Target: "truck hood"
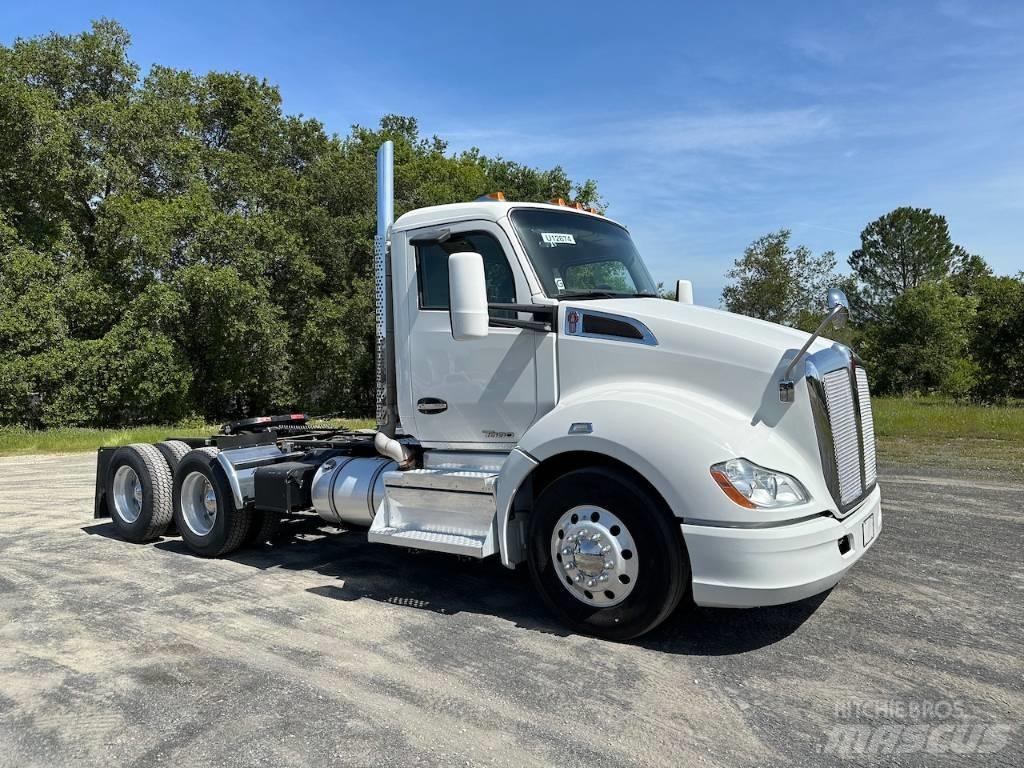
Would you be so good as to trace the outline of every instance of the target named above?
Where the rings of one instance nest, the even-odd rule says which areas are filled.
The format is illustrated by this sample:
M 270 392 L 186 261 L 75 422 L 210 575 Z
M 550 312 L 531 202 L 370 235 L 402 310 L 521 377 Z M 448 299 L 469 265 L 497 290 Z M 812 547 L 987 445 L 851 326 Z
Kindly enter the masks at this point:
M 703 306 L 682 304 L 674 301 L 650 298 L 632 299 L 606 299 L 578 302 L 572 306 L 585 310 L 589 309 L 635 318 L 646 324 L 657 335 L 655 327 L 671 334 L 684 329 L 692 333 L 709 333 L 717 337 L 731 337 L 769 346 L 781 352 L 792 347 L 799 349 L 810 335 L 805 332 L 778 324 L 718 309 Z
M 567 329 L 566 320 L 571 310 L 596 312 L 639 321 L 653 334 L 655 344 L 641 344 L 568 335 L 559 335 L 560 396 L 570 398 L 579 378 L 580 384 L 615 386 L 625 381 L 683 389 L 693 396 L 704 397 L 717 408 L 726 408 L 746 420 L 774 423 L 787 411 L 778 401 L 778 383 L 786 366 L 810 335 L 788 327 L 716 309 L 653 298 L 630 299 L 607 299 L 567 302 L 560 305 L 561 329 Z M 834 342 L 820 338 L 811 346 L 809 353 L 831 346 Z

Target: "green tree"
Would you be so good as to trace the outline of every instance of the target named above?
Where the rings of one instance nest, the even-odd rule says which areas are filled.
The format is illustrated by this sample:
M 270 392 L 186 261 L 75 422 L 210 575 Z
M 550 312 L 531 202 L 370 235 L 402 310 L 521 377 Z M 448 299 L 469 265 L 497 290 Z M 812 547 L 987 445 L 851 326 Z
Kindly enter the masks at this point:
M 870 320 L 881 320 L 894 300 L 910 289 L 947 277 L 954 266 L 968 257 L 966 252 L 951 241 L 946 218 L 927 209 L 900 207 L 884 215 L 867 225 L 860 235 L 861 247 L 850 254 L 849 263 L 859 284 L 855 299 L 859 314 Z
M 967 253 L 961 249 L 951 269 L 951 282 L 956 291 L 961 295 L 965 296 L 976 295 L 979 289 L 979 283 L 985 279 L 993 275 L 992 270 L 981 256 Z
M 747 247 L 742 258 L 736 260 L 733 268 L 725 274 L 732 282 L 723 289 L 722 302 L 727 310 L 773 322 L 805 328 L 816 325 L 822 314 L 828 288 L 839 283 L 839 278 L 835 275 L 836 257 L 832 250 L 815 257 L 806 246 L 791 247 L 790 242 L 791 231 L 783 229 L 760 237 Z
M 38 395 L 38 418 L 47 424 L 109 424 L 172 419 L 193 411 L 211 419 L 293 407 L 364 415 L 372 410 L 372 259 L 375 222 L 374 155 L 383 140 L 396 142 L 396 214 L 416 207 L 466 200 L 501 189 L 512 199 L 574 198 L 602 206 L 594 181 L 573 184 L 562 168 L 537 169 L 470 150 L 453 154 L 438 136 L 423 137 L 414 117 L 386 115 L 376 129 L 354 126 L 346 137 L 328 135 L 317 120 L 283 114 L 279 90 L 262 79 L 236 72 L 198 74 L 156 65 L 140 81 L 138 67 L 128 58 L 129 34 L 114 21 L 100 20 L 82 35 L 49 35 L 0 47 L 0 365 L 0 421 L 24 421 Z
M 868 325 L 859 352 L 865 358 L 874 381 L 874 389 L 877 394 L 903 394 L 941 392 L 957 396 L 967 395 L 976 383 L 978 368 L 967 355 L 970 330 L 974 319 L 975 303 L 974 298 L 958 296 L 949 281 L 924 283 L 901 292 L 892 302 L 885 322 Z
M 984 399 L 1024 398 L 1024 272 L 1014 277 L 981 276 L 975 284 L 978 307 L 971 335 L 971 353 L 981 369 L 976 392 Z

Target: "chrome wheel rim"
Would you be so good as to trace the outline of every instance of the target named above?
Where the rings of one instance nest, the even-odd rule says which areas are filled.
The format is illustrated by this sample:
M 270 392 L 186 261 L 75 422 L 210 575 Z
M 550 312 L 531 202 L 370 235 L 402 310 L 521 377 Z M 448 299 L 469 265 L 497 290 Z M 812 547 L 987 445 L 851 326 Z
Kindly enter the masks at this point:
M 191 472 L 184 479 L 181 489 L 181 507 L 183 520 L 190 531 L 199 536 L 204 536 L 210 533 L 215 523 L 217 515 L 217 499 L 216 492 L 209 480 L 200 472 Z
M 551 540 L 551 557 L 560 581 L 567 591 L 581 602 L 599 607 L 611 607 L 624 601 L 635 587 L 638 570 L 638 558 L 633 539 L 626 525 L 611 512 L 598 506 L 582 505 L 570 509 L 560 517 L 553 530 Z
M 113 484 L 113 498 L 115 510 L 119 518 L 129 524 L 134 522 L 140 517 L 143 501 L 143 493 L 142 484 L 137 474 L 133 468 L 127 465 L 122 465 L 115 473 Z

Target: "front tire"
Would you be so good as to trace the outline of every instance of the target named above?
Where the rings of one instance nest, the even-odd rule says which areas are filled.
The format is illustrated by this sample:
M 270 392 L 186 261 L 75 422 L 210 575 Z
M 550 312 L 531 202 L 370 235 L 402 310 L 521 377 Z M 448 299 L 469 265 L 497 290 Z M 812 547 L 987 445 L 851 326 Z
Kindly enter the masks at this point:
M 653 630 L 675 610 L 691 582 L 689 563 L 680 528 L 662 502 L 638 482 L 619 470 L 593 467 L 576 470 L 554 480 L 539 494 L 528 524 L 528 564 L 532 579 L 548 607 L 567 625 L 580 632 L 614 640 L 629 640 Z
M 227 477 L 217 460 L 219 449 L 207 447 L 190 451 L 180 462 L 174 477 L 173 488 L 174 522 L 184 542 L 194 554 L 204 557 L 219 557 L 238 549 L 244 542 L 250 526 L 250 513 L 246 510 L 238 510 Z

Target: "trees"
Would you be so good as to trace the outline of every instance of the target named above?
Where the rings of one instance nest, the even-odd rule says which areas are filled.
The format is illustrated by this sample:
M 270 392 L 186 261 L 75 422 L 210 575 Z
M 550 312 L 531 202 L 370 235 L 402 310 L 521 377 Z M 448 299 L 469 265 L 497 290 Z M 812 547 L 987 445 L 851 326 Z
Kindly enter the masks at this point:
M 978 307 L 971 333 L 971 352 L 980 369 L 977 394 L 986 399 L 1000 399 L 1008 397 L 1024 398 L 1024 272 L 1014 277 L 981 276 L 975 284 Z
M 138 68 L 128 59 L 129 34 L 115 22 L 102 20 L 80 35 L 51 35 L 0 47 L 0 366 L 0 422 L 23 421 L 38 400 L 38 418 L 45 424 L 106 424 L 173 419 L 191 412 L 216 419 L 281 408 L 366 414 L 372 409 L 372 258 L 375 223 L 374 154 L 384 139 L 396 142 L 396 215 L 420 206 L 464 200 L 501 189 L 515 199 L 577 198 L 588 204 L 601 204 L 593 181 L 575 185 L 561 168 L 537 169 L 470 150 L 455 154 L 440 137 L 421 137 L 415 118 L 387 115 L 376 129 L 354 126 L 347 137 L 329 136 L 318 121 L 284 114 L 277 88 L 248 74 L 212 72 L 204 75 L 155 65 L 140 82 Z
M 954 245 L 949 235 L 946 218 L 927 209 L 908 207 L 900 207 L 871 222 L 861 233 L 861 248 L 854 251 L 848 260 L 858 283 L 858 290 L 855 297 L 857 308 L 865 317 L 875 321 L 882 319 L 887 309 L 898 296 L 925 283 L 942 279 L 948 275 L 955 264 L 969 261 L 969 256 L 961 247 Z
M 894 299 L 887 312 L 887 321 L 866 325 L 859 353 L 868 363 L 876 393 L 917 394 L 937 391 L 956 396 L 966 396 L 976 383 L 977 367 L 967 353 L 975 302 L 973 298 L 959 296 L 948 281 L 932 281 L 907 289 Z
M 726 275 L 732 282 L 723 290 L 723 305 L 732 311 L 809 330 L 817 325 L 826 288 L 833 284 L 842 287 L 855 303 L 851 327 L 829 334 L 842 343 L 854 345 L 871 373 L 873 390 L 878 394 L 921 394 L 933 392 L 991 400 L 1024 397 L 1024 272 L 1016 277 L 996 277 L 983 259 L 950 242 L 945 218 L 926 209 L 899 208 L 869 224 L 862 234 L 862 246 L 849 257 L 853 276 L 835 275 L 835 258 L 831 251 L 814 258 L 805 247 L 791 248 L 787 229 L 757 238 Z
M 822 315 L 827 289 L 839 281 L 834 272 L 836 264 L 835 252 L 829 251 L 816 257 L 804 246 L 790 247 L 790 231 L 784 229 L 763 236 L 752 242 L 726 275 L 733 282 L 723 289 L 722 302 L 728 310 L 778 323 L 800 327 L 813 327 Z

